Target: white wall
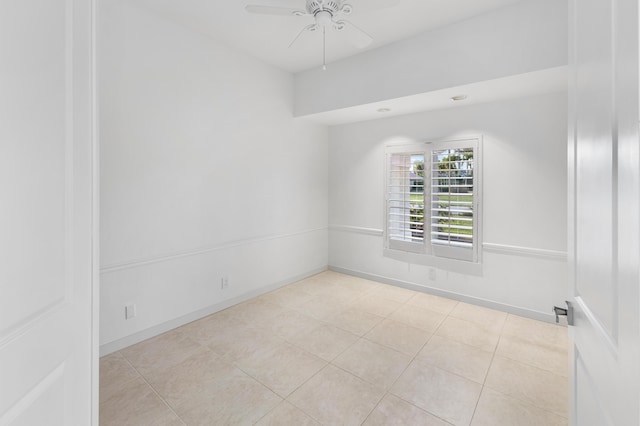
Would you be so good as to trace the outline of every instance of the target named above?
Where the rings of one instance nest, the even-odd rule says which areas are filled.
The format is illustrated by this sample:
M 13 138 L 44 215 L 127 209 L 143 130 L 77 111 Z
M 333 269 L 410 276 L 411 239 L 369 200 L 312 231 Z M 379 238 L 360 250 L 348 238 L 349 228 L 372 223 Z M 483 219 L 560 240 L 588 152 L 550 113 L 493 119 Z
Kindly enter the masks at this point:
M 376 102 L 479 82 L 567 65 L 567 37 L 568 5 L 566 0 L 527 0 L 395 43 L 329 64 L 327 71 L 316 68 L 296 74 L 295 87 L 295 114 L 300 116 Z
M 567 111 L 566 92 L 403 116 L 334 127 L 330 129 L 329 156 L 330 222 L 329 263 L 332 268 L 415 288 L 426 287 L 431 291 L 547 320 L 553 304 L 561 306 L 567 295 L 566 246 L 566 141 Z M 467 275 L 451 270 L 435 269 L 435 280 L 430 279 L 430 267 L 412 265 L 383 256 L 384 191 L 384 145 L 398 141 L 422 141 L 462 135 L 483 135 L 483 222 L 484 244 L 481 276 Z
M 120 0 L 101 1 L 99 13 L 99 71 L 101 167 L 101 341 L 103 353 L 234 302 L 241 298 L 327 268 L 327 130 L 323 127 L 304 123 L 292 118 L 293 77 L 234 50 L 221 43 L 154 16 Z M 138 317 L 124 321 L 124 306 L 135 302 Z M 229 289 L 220 290 L 221 276 L 229 275 Z

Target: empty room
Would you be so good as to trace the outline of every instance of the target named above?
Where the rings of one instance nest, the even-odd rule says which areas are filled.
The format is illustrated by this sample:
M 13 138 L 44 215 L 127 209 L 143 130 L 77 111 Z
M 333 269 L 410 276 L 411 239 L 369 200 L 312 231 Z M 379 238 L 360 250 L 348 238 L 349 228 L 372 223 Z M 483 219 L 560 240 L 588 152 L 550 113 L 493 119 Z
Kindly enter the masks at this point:
M 0 103 L 4 208 L 0 321 L 0 425 L 536 425 L 640 425 L 640 272 L 639 9 L 634 0 L 28 0 L 0 6 L 0 41 L 4 55 Z

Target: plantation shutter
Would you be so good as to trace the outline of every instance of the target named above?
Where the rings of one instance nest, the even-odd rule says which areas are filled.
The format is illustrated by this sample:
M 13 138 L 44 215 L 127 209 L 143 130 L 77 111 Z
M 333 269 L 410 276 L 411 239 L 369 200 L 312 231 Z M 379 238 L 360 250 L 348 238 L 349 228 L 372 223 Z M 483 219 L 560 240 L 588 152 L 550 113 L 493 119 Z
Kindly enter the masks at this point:
M 476 202 L 475 168 L 477 156 L 477 141 L 462 141 L 456 144 L 445 143 L 433 144 L 430 154 L 430 168 L 431 172 L 430 193 L 430 238 L 432 255 L 470 261 L 476 261 L 475 248 L 477 239 Z
M 390 146 L 386 146 L 385 227 L 385 245 L 386 255 L 409 262 L 431 264 L 436 257 L 480 263 L 480 223 L 481 177 L 480 138 L 463 139 Z M 427 256 L 413 256 L 419 254 Z
M 418 253 L 425 253 L 425 229 L 424 225 L 425 199 L 425 152 L 417 152 L 392 152 L 388 154 L 387 175 L 387 235 L 388 248 Z

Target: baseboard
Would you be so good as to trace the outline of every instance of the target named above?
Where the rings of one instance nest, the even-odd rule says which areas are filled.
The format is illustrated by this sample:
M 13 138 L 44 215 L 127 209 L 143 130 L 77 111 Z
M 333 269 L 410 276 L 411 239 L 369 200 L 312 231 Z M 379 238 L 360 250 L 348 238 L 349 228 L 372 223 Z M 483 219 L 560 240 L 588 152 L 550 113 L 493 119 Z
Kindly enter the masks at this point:
M 266 293 L 325 271 L 329 268 L 327 267 L 321 267 L 293 277 L 274 283 L 268 285 L 214 305 L 199 310 L 157 325 L 133 334 L 102 345 L 100 347 L 100 357 L 104 356 L 171 330 L 202 318 Z
M 405 281 L 379 275 L 356 270 L 335 266 L 329 265 L 329 270 L 358 277 L 365 279 L 434 295 L 460 301 L 493 309 L 520 316 L 532 319 L 555 324 L 555 318 L 554 314 L 541 312 L 506 304 L 453 292 L 421 285 Z

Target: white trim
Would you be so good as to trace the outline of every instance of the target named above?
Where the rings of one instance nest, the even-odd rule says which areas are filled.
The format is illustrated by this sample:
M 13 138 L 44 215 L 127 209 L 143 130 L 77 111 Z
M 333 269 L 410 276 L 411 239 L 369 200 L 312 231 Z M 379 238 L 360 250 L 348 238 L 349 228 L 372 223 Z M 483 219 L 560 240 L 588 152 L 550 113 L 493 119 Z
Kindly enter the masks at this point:
M 157 325 L 133 334 L 102 345 L 100 347 L 100 357 L 104 356 L 145 340 L 156 336 L 168 331 L 210 315 L 235 305 L 259 296 L 282 287 L 320 273 L 326 271 L 329 267 L 321 267 L 296 276 L 267 285 L 255 290 L 250 291 L 239 296 L 224 301 Z
M 351 233 L 381 237 L 384 235 L 384 231 L 381 229 L 369 228 L 353 226 L 345 225 L 330 225 L 329 228 L 330 231 L 346 232 Z
M 340 267 L 339 266 L 329 265 L 329 270 L 395 286 L 464 302 L 493 309 L 512 314 L 528 318 L 555 324 L 555 317 L 552 313 L 541 312 L 489 300 L 434 288 L 406 281 L 394 279 L 388 277 Z
M 147 258 L 137 259 L 117 263 L 105 266 L 100 269 L 100 273 L 104 274 L 142 266 L 150 264 L 163 262 L 217 251 L 254 244 L 261 242 L 275 240 L 284 239 L 315 232 L 327 231 L 329 227 L 320 227 L 286 234 L 274 235 L 249 239 L 233 241 L 214 246 L 207 246 L 194 249 L 160 255 Z
M 484 242 L 482 245 L 483 250 L 493 253 L 508 255 L 516 255 L 520 256 L 542 258 L 560 261 L 567 261 L 568 255 L 566 251 L 562 251 L 536 248 Z M 384 233 L 383 229 L 368 228 L 346 225 L 330 225 L 329 230 L 334 231 L 372 236 L 383 237 Z
M 99 126 L 98 89 L 97 27 L 98 23 L 98 0 L 91 0 L 91 41 L 90 45 L 91 53 L 91 139 L 92 197 L 91 248 L 91 370 L 91 426 L 99 426 L 99 383 L 100 369 L 99 365 L 100 337 L 100 226 L 100 153 Z
M 562 251 L 552 250 L 518 246 L 490 243 L 483 243 L 483 249 L 489 252 L 510 255 L 516 255 L 528 257 L 544 258 L 547 259 L 561 261 L 567 261 L 568 256 L 566 251 Z

